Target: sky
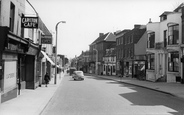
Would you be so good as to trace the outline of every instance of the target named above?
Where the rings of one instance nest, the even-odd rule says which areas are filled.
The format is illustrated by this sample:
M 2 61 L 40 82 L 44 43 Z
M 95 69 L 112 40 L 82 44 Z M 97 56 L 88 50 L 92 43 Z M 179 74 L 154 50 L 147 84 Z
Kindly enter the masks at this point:
M 60 21 L 66 21 L 66 23 L 60 23 L 58 26 L 58 39 L 57 43 L 58 47 L 56 53 L 64 55 L 69 58 L 73 58 L 80 55 L 84 51 L 89 50 L 89 45 L 99 37 L 99 33 L 104 33 L 113 32 L 126 29 L 133 29 L 134 25 L 137 24 L 146 25 L 149 21 L 150 17 L 152 22 L 159 22 L 159 16 L 165 11 L 172 11 L 181 4 L 184 0 L 28 0 L 36 10 L 42 20 L 53 35 L 54 39 L 54 45 L 55 43 L 55 38 L 56 34 L 55 30 L 56 24 Z

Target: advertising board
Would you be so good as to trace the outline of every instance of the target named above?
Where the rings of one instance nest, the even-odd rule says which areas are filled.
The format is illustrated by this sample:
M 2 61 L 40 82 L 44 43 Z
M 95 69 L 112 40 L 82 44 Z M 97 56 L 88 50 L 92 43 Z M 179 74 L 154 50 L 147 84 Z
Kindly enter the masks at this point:
M 11 90 L 16 87 L 16 80 L 17 66 L 17 61 L 5 61 L 4 64 L 4 92 L 7 92 Z

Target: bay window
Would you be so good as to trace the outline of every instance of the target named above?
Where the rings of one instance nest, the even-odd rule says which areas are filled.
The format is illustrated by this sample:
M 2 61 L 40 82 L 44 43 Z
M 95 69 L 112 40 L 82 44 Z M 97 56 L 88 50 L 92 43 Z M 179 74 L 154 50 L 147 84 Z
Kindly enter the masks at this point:
M 173 26 L 169 26 L 168 29 L 168 45 L 180 44 L 179 43 L 179 25 L 171 25 Z

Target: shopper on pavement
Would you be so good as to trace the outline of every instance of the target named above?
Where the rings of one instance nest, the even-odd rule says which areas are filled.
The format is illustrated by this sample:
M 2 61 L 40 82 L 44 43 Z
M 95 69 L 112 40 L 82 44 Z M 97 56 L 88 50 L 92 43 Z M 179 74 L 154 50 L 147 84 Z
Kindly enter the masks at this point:
M 44 78 L 45 82 L 47 88 L 47 84 L 48 84 L 50 80 L 50 76 L 49 75 L 47 71 Z

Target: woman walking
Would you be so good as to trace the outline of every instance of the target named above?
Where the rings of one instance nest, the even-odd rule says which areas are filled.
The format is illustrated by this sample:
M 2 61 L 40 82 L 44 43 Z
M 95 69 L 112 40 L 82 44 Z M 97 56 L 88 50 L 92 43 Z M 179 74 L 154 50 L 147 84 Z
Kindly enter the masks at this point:
M 44 78 L 46 85 L 47 88 L 47 84 L 48 84 L 50 80 L 50 76 L 49 75 L 47 71 Z

